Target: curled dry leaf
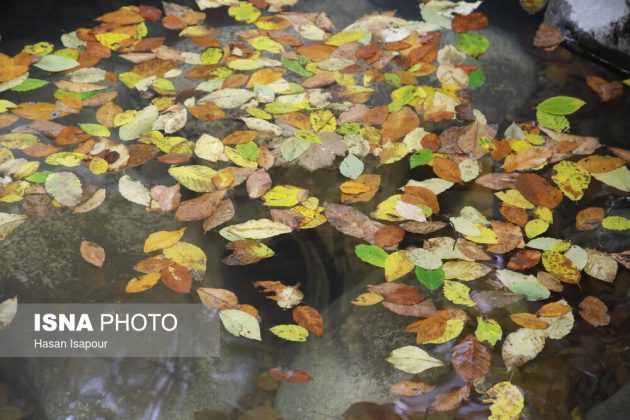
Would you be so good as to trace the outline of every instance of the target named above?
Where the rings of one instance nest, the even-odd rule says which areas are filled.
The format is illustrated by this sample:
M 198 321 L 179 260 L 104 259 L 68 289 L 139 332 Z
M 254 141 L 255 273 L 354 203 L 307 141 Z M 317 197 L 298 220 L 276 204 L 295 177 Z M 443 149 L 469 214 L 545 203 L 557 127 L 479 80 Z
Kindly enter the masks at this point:
M 102 268 L 106 257 L 105 250 L 99 245 L 93 242 L 83 240 L 80 247 L 80 252 L 83 258 L 88 262 L 93 265 L 97 267 Z
M 605 303 L 596 297 L 592 296 L 587 296 L 579 305 L 580 313 L 581 317 L 590 324 L 595 327 L 604 326 L 610 324 L 610 316 L 608 313 L 608 309 Z

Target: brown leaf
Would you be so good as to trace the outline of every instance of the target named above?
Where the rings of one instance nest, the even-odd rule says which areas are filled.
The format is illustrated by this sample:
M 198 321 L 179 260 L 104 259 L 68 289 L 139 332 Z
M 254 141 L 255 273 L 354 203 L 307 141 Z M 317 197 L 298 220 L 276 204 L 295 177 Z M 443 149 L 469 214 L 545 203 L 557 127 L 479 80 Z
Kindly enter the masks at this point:
M 572 311 L 572 308 L 569 306 L 560 302 L 552 302 L 542 306 L 538 311 L 538 315 L 544 317 L 558 317 L 566 314 Z
M 333 46 L 322 44 L 313 43 L 296 48 L 295 51 L 299 54 L 310 59 L 315 62 L 323 61 L 329 58 L 336 48 Z
M 377 230 L 374 236 L 374 244 L 380 247 L 385 249 L 395 247 L 403 240 L 405 232 L 402 228 L 392 225 L 386 225 L 381 228 Z
M 112 128 L 114 125 L 114 119 L 117 114 L 123 112 L 122 108 L 117 105 L 113 102 L 107 102 L 98 109 L 96 113 L 96 120 L 102 125 L 108 128 Z
M 346 193 L 342 191 L 341 194 L 341 202 L 344 204 L 350 204 L 358 202 L 367 202 L 371 200 L 379 189 L 381 180 L 381 176 L 373 174 L 362 174 L 353 181 L 353 182 L 362 184 L 366 186 L 367 190 L 363 192 L 355 194 Z
M 499 211 L 502 216 L 509 222 L 523 227 L 527 224 L 528 220 L 528 215 L 526 210 L 521 208 L 513 207 L 507 203 L 503 202 L 501 207 Z
M 176 263 L 174 263 L 161 270 L 161 279 L 164 285 L 178 293 L 189 293 L 192 285 L 192 277 L 189 271 L 184 267 Z
M 430 299 L 426 299 L 421 302 L 416 304 L 409 305 L 405 305 L 382 301 L 382 305 L 389 310 L 399 315 L 412 317 L 417 318 L 423 318 L 428 317 L 434 315 L 437 311 L 436 307 Z
M 238 297 L 231 291 L 226 289 L 214 288 L 197 288 L 197 292 L 202 304 L 211 310 L 220 309 L 225 309 L 234 308 L 238 303 Z
M 251 174 L 247 179 L 246 184 L 247 191 L 250 198 L 258 198 L 265 194 L 271 188 L 272 184 L 271 178 L 267 172 L 263 169 L 259 169 Z
M 145 274 L 152 273 L 159 273 L 165 268 L 175 263 L 174 261 L 160 256 L 156 256 L 145 259 L 138 262 L 134 265 L 134 270 Z
M 437 339 L 445 333 L 448 319 L 448 314 L 444 311 L 440 311 L 435 314 L 425 319 L 421 319 L 410 324 L 405 328 L 405 332 L 416 333 L 416 344 L 423 344 Z
M 458 238 L 455 246 L 456 250 L 458 250 L 467 257 L 474 260 L 482 260 L 487 261 L 492 260 L 492 257 L 485 252 L 480 246 L 474 243 L 463 238 Z
M 543 271 L 539 271 L 536 275 L 538 283 L 546 288 L 551 291 L 558 292 L 563 292 L 563 286 L 561 282 L 555 277 L 549 273 Z
M 580 313 L 581 317 L 590 324 L 595 327 L 604 326 L 610 324 L 610 317 L 608 313 L 608 309 L 604 302 L 593 296 L 587 296 L 579 305 Z
M 495 172 L 491 173 L 485 174 L 475 179 L 475 183 L 486 187 L 495 190 L 511 189 L 516 187 L 516 180 L 520 174 L 516 173 L 504 173 Z
M 454 410 L 460 406 L 464 402 L 462 401 L 467 401 L 470 394 L 470 386 L 466 385 L 453 391 L 441 394 L 437 396 L 431 407 L 434 411 L 449 411 Z
M 562 192 L 548 183 L 545 179 L 538 175 L 533 173 L 521 173 L 516 180 L 516 189 L 529 201 L 533 204 L 540 207 L 545 207 L 551 210 L 558 206 L 561 202 L 563 197 Z
M 553 50 L 560 44 L 565 40 L 564 35 L 560 31 L 548 24 L 543 22 L 539 27 L 537 31 L 533 42 L 534 46 L 548 50 Z
M 420 288 L 412 286 L 396 283 L 382 283 L 377 285 L 368 285 L 367 287 L 368 291 L 378 294 L 384 297 L 385 300 L 392 303 L 404 305 L 410 305 L 419 303 L 427 297 L 420 294 Z
M 155 145 L 145 144 L 140 143 L 136 144 L 125 145 L 129 153 L 129 159 L 126 164 L 124 168 L 133 168 L 142 165 L 146 163 L 155 157 L 159 153 L 159 149 Z
M 332 226 L 343 234 L 359 238 L 364 239 L 371 243 L 375 243 L 375 236 L 380 229 L 386 225 L 372 220 L 369 217 L 353 207 L 334 203 L 325 203 L 325 209 L 324 213 L 329 222 Z
M 105 251 L 102 247 L 95 243 L 83 240 L 81 244 L 80 249 L 81 254 L 84 259 L 88 262 L 92 264 L 97 267 L 102 268 L 106 257 Z
M 235 131 L 231 133 L 222 139 L 223 144 L 228 145 L 242 144 L 250 142 L 255 140 L 258 134 L 258 131 L 249 130 L 244 131 Z
M 492 245 L 487 248 L 491 252 L 500 254 L 509 252 L 517 247 L 524 247 L 522 231 L 519 226 L 510 223 L 498 221 L 492 221 L 491 224 L 492 228 L 497 235 L 498 244 Z
M 625 268 L 630 269 L 630 250 L 627 250 L 620 253 L 614 253 L 610 255 L 619 263 L 622 264 Z
M 175 214 L 175 219 L 179 221 L 196 221 L 205 219 L 211 215 L 217 208 L 225 196 L 227 190 L 220 190 L 210 193 L 206 193 L 196 198 L 181 202 Z
M 525 328 L 534 329 L 547 329 L 550 324 L 546 321 L 539 318 L 534 314 L 528 313 L 515 313 L 510 315 L 510 317 L 516 324 Z
M 608 151 L 609 150 L 614 154 L 619 157 L 623 159 L 627 162 L 630 162 L 630 150 L 614 147 L 608 147 Z
M 212 102 L 210 101 L 200 105 L 195 105 L 188 108 L 188 111 L 195 117 L 200 120 L 204 121 L 208 121 L 221 119 L 225 118 L 225 112 L 220 108 Z
M 540 251 L 533 249 L 525 249 L 517 251 L 514 255 L 513 254 L 508 262 L 507 267 L 512 270 L 524 270 L 536 266 L 540 261 L 542 254 Z
M 433 191 L 427 188 L 422 187 L 418 186 L 404 186 L 404 193 L 400 198 L 405 202 L 410 203 L 416 205 L 423 204 L 431 208 L 433 214 L 440 214 L 440 208 L 437 196 Z
M 268 373 L 270 377 L 277 381 L 285 381 L 293 383 L 301 383 L 306 382 L 312 380 L 312 377 L 305 372 L 301 370 L 297 370 L 289 369 L 281 367 L 276 367 L 268 369 Z
M 411 397 L 420 396 L 428 393 L 433 390 L 435 386 L 421 382 L 406 381 L 402 381 L 391 385 L 389 389 L 390 392 L 396 394 L 404 396 Z
M 453 351 L 451 357 L 451 363 L 458 374 L 461 378 L 470 383 L 484 377 L 489 370 L 491 365 L 491 355 L 488 349 L 485 345 L 478 341 L 474 335 L 468 335 L 453 347 Z
M 610 101 L 618 98 L 623 95 L 623 83 L 616 81 L 610 82 L 600 77 L 591 75 L 587 75 L 586 79 L 588 86 L 592 89 L 599 95 L 601 100 L 604 102 Z
M 414 233 L 423 234 L 427 234 L 432 233 L 441 229 L 447 226 L 447 223 L 439 221 L 428 221 L 424 222 L 410 221 L 400 223 L 400 227 L 409 232 Z
M 537 147 L 535 146 L 516 153 L 512 153 L 506 157 L 504 162 L 503 167 L 506 172 L 523 171 L 538 167 L 547 162 L 552 155 L 552 150 L 547 147 Z
M 418 126 L 420 122 L 417 114 L 410 108 L 405 106 L 400 110 L 389 115 L 383 124 L 381 130 L 383 142 L 396 141 L 407 134 Z
M 457 183 L 462 181 L 461 175 L 461 171 L 458 165 L 454 160 L 437 156 L 433 158 L 432 168 L 434 173 L 439 177 L 445 180 Z
M 473 12 L 466 15 L 459 15 L 455 16 L 451 22 L 451 26 L 454 33 L 460 33 L 482 29 L 488 26 L 488 19 L 484 12 Z
M 622 159 L 618 157 L 595 155 L 594 155 L 584 158 L 577 162 L 579 166 L 591 173 L 603 173 L 611 171 L 625 165 L 626 162 Z
M 163 211 L 170 211 L 178 207 L 181 199 L 180 188 L 180 184 L 176 184 L 169 187 L 161 185 L 155 186 L 151 188 L 151 204 L 150 209 L 154 211 L 156 210 Z
M 324 332 L 324 324 L 323 319 L 320 313 L 315 309 L 309 306 L 303 305 L 301 306 L 295 307 L 292 313 L 292 316 L 296 323 L 318 336 L 322 336 Z
M 235 214 L 235 209 L 232 200 L 229 199 L 221 201 L 215 210 L 208 218 L 204 220 L 203 226 L 204 232 L 211 230 L 220 225 L 233 218 Z
M 580 210 L 576 216 L 576 228 L 583 231 L 596 229 L 600 226 L 602 221 L 605 216 L 605 209 L 601 207 L 589 207 L 584 209 Z

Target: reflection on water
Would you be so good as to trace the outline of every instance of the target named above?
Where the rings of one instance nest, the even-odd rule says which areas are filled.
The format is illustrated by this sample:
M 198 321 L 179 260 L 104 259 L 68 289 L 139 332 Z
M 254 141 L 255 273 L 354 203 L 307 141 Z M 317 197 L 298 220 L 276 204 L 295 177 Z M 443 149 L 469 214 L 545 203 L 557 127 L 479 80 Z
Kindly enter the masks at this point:
M 278 280 L 288 284 L 301 283 L 306 303 L 324 312 L 327 334 L 306 344 L 291 345 L 267 335 L 260 344 L 223 334 L 221 359 L 62 359 L 2 360 L 1 418 L 11 418 L 18 406 L 29 418 L 102 419 L 190 419 L 196 411 L 199 419 L 238 418 L 241 414 L 255 409 L 249 418 L 271 418 L 267 407 L 274 405 L 286 418 L 331 419 L 340 412 L 314 409 L 303 415 L 291 415 L 297 407 L 346 407 L 362 399 L 382 404 L 391 399 L 386 386 L 401 377 L 382 360 L 391 349 L 414 341 L 399 331 L 408 322 L 378 307 L 357 309 L 348 304 L 367 284 L 381 282 L 382 271 L 362 263 L 352 253 L 357 240 L 340 234 L 329 225 L 274 238 L 268 243 L 277 256 L 249 266 L 227 266 L 219 262 L 226 256 L 225 241 L 215 231 L 204 234 L 199 223 L 184 223 L 188 228 L 184 240 L 203 248 L 209 262 L 205 279 L 195 286 L 221 287 L 236 291 L 240 301 L 256 306 L 267 325 L 291 322 L 290 312 L 283 312 L 253 288 L 253 280 Z M 160 286 L 132 297 L 124 293 L 124 285 L 134 275 L 133 264 L 144 256 L 142 245 L 149 232 L 179 228 L 171 214 L 149 213 L 115 194 L 117 175 L 94 177 L 88 172 L 80 173 L 90 185 L 105 184 L 110 195 L 103 205 L 90 213 L 74 215 L 56 209 L 46 220 L 30 220 L 0 244 L 0 290 L 3 296 L 19 295 L 22 302 L 104 302 L 108 301 L 177 302 L 196 301 L 196 296 L 175 294 Z M 540 16 L 530 17 L 503 1 L 482 6 L 490 17 L 493 46 L 482 62 L 489 82 L 474 98 L 474 104 L 503 130 L 512 119 L 532 119 L 534 103 L 558 93 L 585 98 L 591 104 L 573 118 L 574 133 L 599 136 L 604 144 L 624 147 L 630 122 L 626 117 L 628 95 L 620 101 L 601 105 L 582 79 L 587 73 L 614 78 L 609 72 L 561 48 L 551 53 L 538 52 L 530 44 Z M 608 397 L 630 378 L 628 272 L 622 269 L 613 287 L 594 281 L 583 281 L 581 290 L 567 288 L 564 295 L 573 307 L 588 293 L 600 297 L 611 309 L 611 327 L 596 330 L 583 324 L 565 339 L 550 341 L 541 355 L 516 372 L 510 379 L 526 392 L 525 418 L 567 419 L 571 407 L 586 408 Z M 302 1 L 295 9 L 305 11 L 327 11 L 341 29 L 362 14 L 385 9 L 398 9 L 400 16 L 411 19 L 418 16 L 416 1 Z M 598 238 L 591 233 L 576 233 L 572 227 L 579 205 L 565 201 L 557 210 L 549 236 L 567 238 L 582 246 L 599 247 L 608 252 L 628 249 L 627 237 L 610 231 Z M 314 175 L 300 168 L 272 168 L 274 182 L 301 185 L 323 201 L 338 201 L 336 186 L 343 179 L 334 168 L 322 169 Z M 477 395 L 455 413 L 426 413 L 431 398 L 406 398 L 382 408 L 383 413 L 405 413 L 412 418 L 486 418 L 487 408 Z M 440 196 L 442 216 L 457 214 L 464 205 L 472 205 L 489 217 L 498 217 L 498 206 L 489 190 L 470 186 L 466 189 L 456 187 Z M 377 171 L 383 178 L 381 190 L 371 202 L 355 206 L 367 214 L 376 203 L 394 193 L 408 178 L 421 179 L 430 174 L 420 167 L 409 172 L 407 161 L 378 168 L 366 168 L 366 172 Z M 598 206 L 615 209 L 616 214 L 628 216 L 630 205 L 613 190 L 594 182 L 579 207 Z M 302 385 L 283 384 L 280 391 L 259 375 L 271 366 L 288 366 L 322 376 Z M 83 239 L 98 242 L 109 253 L 103 271 L 83 262 L 77 248 Z M 127 172 L 149 186 L 168 180 L 161 165 L 153 163 Z M 243 192 L 234 198 L 237 210 L 234 222 L 246 221 L 263 212 L 261 204 L 249 200 Z M 433 379 L 442 384 L 430 396 L 457 388 L 463 384 L 449 369 L 437 370 Z M 219 124 L 187 127 L 182 135 L 193 139 L 206 130 L 220 137 L 231 128 Z M 495 366 L 488 375 L 489 383 L 507 379 L 499 353 L 494 353 Z M 121 96 L 123 108 L 138 107 L 137 98 Z M 509 305 L 510 312 L 528 311 L 526 301 Z M 452 342 L 431 350 L 437 355 L 449 353 Z M 492 317 L 506 323 L 505 311 L 495 311 Z M 357 407 L 352 418 L 364 418 L 364 407 Z M 211 16 L 212 24 L 219 25 L 222 11 Z M 110 70 L 117 71 L 122 62 L 113 60 Z M 406 244 L 420 243 L 417 235 Z M 19 40 L 20 45 L 41 39 Z M 19 213 L 19 207 L 2 209 Z M 497 268 L 506 263 L 497 258 Z M 374 414 L 377 406 L 366 406 Z

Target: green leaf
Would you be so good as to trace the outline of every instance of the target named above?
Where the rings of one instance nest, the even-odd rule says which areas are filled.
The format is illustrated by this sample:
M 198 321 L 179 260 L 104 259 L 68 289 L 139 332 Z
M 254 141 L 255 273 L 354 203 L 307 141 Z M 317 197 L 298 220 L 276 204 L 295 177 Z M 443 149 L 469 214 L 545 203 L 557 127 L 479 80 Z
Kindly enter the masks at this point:
M 261 339 L 259 324 L 255 317 L 243 311 L 235 309 L 224 309 L 219 312 L 219 316 L 224 326 L 231 334 L 260 341 Z
M 473 71 L 468 75 L 469 87 L 473 90 L 474 90 L 484 85 L 486 81 L 485 75 L 481 69 L 482 68 L 478 68 Z
M 210 65 L 216 64 L 222 59 L 223 55 L 223 49 L 218 47 L 209 47 L 200 54 L 200 60 L 203 64 Z
M 98 91 L 78 92 L 73 92 L 60 89 L 57 89 L 53 95 L 56 99 L 62 100 L 67 96 L 74 96 L 78 97 L 83 100 L 86 99 L 90 98 L 95 95 Z
M 50 82 L 44 81 L 46 80 L 28 78 L 25 80 L 19 85 L 13 88 L 12 90 L 18 92 L 24 92 L 36 89 L 41 87 L 49 83 Z
M 477 327 L 475 331 L 475 337 L 480 341 L 485 341 L 489 343 L 493 346 L 497 343 L 496 342 L 502 338 L 502 330 L 500 326 L 497 321 L 489 318 L 487 322 L 481 317 L 477 317 Z
M 602 225 L 605 229 L 621 231 L 630 229 L 630 219 L 624 217 L 618 216 L 607 216 L 602 221 Z
M 300 58 L 296 60 L 288 59 L 281 55 L 281 62 L 284 67 L 293 72 L 301 76 L 305 77 L 309 77 L 313 75 L 313 73 L 305 69 L 303 66 L 309 63 L 311 61 L 304 57 L 300 57 Z
M 42 57 L 34 66 L 41 69 L 45 71 L 54 72 L 58 72 L 63 71 L 79 66 L 80 63 L 73 59 L 59 55 L 52 54 Z
M 84 132 L 93 136 L 102 137 L 107 137 L 111 134 L 109 130 L 105 127 L 99 124 L 87 123 L 79 124 L 79 126 Z
M 573 113 L 580 109 L 585 103 L 585 102 L 577 98 L 565 96 L 555 96 L 547 99 L 537 105 L 536 109 L 539 111 L 554 115 L 568 115 Z
M 370 264 L 380 267 L 385 267 L 385 262 L 388 256 L 387 252 L 377 246 L 373 245 L 360 244 L 355 247 L 355 252 L 358 257 L 363 261 Z
M 485 53 L 489 46 L 489 42 L 487 38 L 481 35 L 466 32 L 461 34 L 458 36 L 456 48 L 461 51 L 471 56 L 476 58 Z
M 426 148 L 422 148 L 410 156 L 410 168 L 412 169 L 422 165 L 428 165 L 432 161 L 433 157 L 433 153 L 431 149 Z
M 396 87 L 400 87 L 402 84 L 402 80 L 400 76 L 394 73 L 385 73 L 384 75 L 384 79 L 390 84 Z
M 257 161 L 259 154 L 259 149 L 256 143 L 250 141 L 246 143 L 242 144 L 238 144 L 235 146 L 236 152 L 244 158 L 253 161 Z
M 536 118 L 540 126 L 550 129 L 557 132 L 562 132 L 567 130 L 570 128 L 570 124 L 567 118 L 563 116 L 559 115 L 554 115 L 544 112 L 537 110 L 536 114 Z
M 36 172 L 29 176 L 25 178 L 27 181 L 35 183 L 41 184 L 45 183 L 49 175 L 53 174 L 53 172 L 49 171 L 44 171 L 40 172 Z
M 445 273 L 441 267 L 436 269 L 430 270 L 425 269 L 421 267 L 415 267 L 415 274 L 420 283 L 432 292 L 440 288 L 445 278 Z

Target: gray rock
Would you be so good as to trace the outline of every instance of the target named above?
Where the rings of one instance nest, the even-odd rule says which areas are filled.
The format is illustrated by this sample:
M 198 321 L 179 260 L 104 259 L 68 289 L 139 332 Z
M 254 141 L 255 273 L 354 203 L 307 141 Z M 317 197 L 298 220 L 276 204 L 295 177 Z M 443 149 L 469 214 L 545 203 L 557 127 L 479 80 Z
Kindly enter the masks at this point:
M 568 44 L 577 49 L 608 61 L 621 68 L 630 69 L 630 4 L 624 0 L 609 0 L 596 2 L 585 0 L 550 0 L 545 15 L 545 21 L 563 32 L 568 39 Z
M 630 411 L 630 384 L 626 384 L 608 399 L 590 409 L 585 415 L 584 420 L 595 420 L 606 419 L 611 420 L 624 419 L 628 418 L 628 414 Z

